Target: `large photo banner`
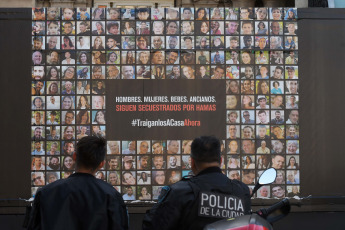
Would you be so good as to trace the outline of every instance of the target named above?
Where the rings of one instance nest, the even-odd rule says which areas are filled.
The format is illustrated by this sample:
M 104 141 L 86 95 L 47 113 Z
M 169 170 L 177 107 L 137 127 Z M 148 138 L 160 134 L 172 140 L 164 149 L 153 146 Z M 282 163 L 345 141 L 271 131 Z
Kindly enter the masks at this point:
M 277 180 L 271 185 L 262 187 L 255 197 L 262 198 L 276 198 L 300 196 L 299 103 L 298 34 L 297 12 L 295 8 L 88 8 L 32 8 L 31 145 L 31 165 L 32 195 L 36 194 L 37 189 L 58 179 L 66 178 L 75 171 L 75 163 L 72 157 L 77 141 L 88 135 L 98 135 L 107 138 L 107 153 L 105 167 L 95 176 L 109 183 L 123 195 L 124 200 L 157 200 L 162 187 L 179 181 L 182 177 L 192 175 L 190 160 L 191 142 L 195 137 L 203 135 L 214 135 L 222 141 L 222 171 L 231 179 L 241 180 L 252 189 L 263 170 L 273 167 L 278 171 Z

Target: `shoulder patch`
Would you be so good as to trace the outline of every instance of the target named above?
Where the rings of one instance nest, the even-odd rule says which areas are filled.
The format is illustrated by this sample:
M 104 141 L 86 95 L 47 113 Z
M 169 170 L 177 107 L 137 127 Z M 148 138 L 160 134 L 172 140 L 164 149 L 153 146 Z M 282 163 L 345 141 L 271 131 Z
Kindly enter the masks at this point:
M 158 198 L 158 203 L 162 202 L 162 200 L 163 202 L 166 196 L 167 196 L 171 189 L 169 186 L 164 186 L 164 188 L 163 186 L 160 194 Z
M 189 180 L 194 176 L 190 175 L 185 175 L 187 176 L 183 176 L 182 179 L 183 180 Z

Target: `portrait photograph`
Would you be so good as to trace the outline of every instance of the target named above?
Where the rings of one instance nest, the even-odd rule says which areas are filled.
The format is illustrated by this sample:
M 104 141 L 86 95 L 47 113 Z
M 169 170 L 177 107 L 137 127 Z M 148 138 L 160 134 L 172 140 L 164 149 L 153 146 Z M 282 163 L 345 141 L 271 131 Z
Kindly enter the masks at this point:
M 154 20 L 160 20 L 165 19 L 165 8 L 161 8 L 162 7 L 158 8 L 151 8 L 151 19 Z
M 258 35 L 268 35 L 269 29 L 268 25 L 268 21 L 255 21 L 255 34 Z
M 107 144 L 107 154 L 116 154 L 116 155 L 120 154 L 121 144 L 121 142 L 119 141 L 114 140 L 113 142 L 113 140 L 109 141 L 108 139 Z
M 122 170 L 135 170 L 137 165 L 136 162 L 136 157 L 134 156 L 122 156 Z
M 255 51 L 255 64 L 269 64 L 269 52 L 267 51 Z
M 152 199 L 152 195 L 151 186 L 137 186 L 137 196 L 138 200 L 143 200 L 143 201 L 147 200 L 151 200 Z
M 245 155 L 247 156 L 242 156 L 241 159 L 241 167 L 244 169 L 255 169 L 255 156 L 253 155 Z
M 288 156 L 286 156 L 286 168 L 289 169 L 300 169 L 300 160 L 299 155 L 290 156 L 292 155 Z
M 140 185 L 151 185 L 151 171 L 137 171 L 137 184 Z
M 119 20 L 121 17 L 121 9 L 119 8 L 107 8 L 107 19 L 110 20 Z
M 121 194 L 123 194 L 122 196 L 124 201 L 126 202 L 127 201 L 131 201 L 136 200 L 136 187 L 134 186 L 122 186 L 121 189 Z
M 43 65 L 45 62 L 45 55 L 43 51 L 33 51 L 32 54 L 32 64 L 35 65 Z
M 49 7 L 46 9 L 47 13 L 47 20 L 58 20 L 60 17 L 60 9 L 56 7 Z
M 194 36 L 181 36 L 181 49 L 194 49 Z
M 150 149 L 151 144 L 150 140 L 138 140 L 137 143 L 137 154 L 150 154 L 151 152 L 151 147 Z
M 152 184 L 155 185 L 165 185 L 166 183 L 167 176 L 166 175 L 167 171 L 166 170 L 162 171 L 164 170 L 160 170 L 156 171 L 152 171 Z
M 175 170 L 170 170 L 168 171 L 167 172 L 167 184 L 173 184 L 181 180 L 181 171 L 177 170 L 179 171 Z
M 298 37 L 296 36 L 285 36 L 285 43 L 284 48 L 287 50 L 298 50 Z
M 226 67 L 226 79 L 239 79 L 240 77 L 240 68 L 239 66 L 231 65 L 232 66 L 228 65 Z
M 194 20 L 194 8 L 190 7 L 192 8 L 181 8 L 181 20 Z
M 77 21 L 77 32 L 76 30 L 77 35 L 82 35 L 80 36 L 89 35 L 91 34 L 90 30 L 91 32 L 91 26 L 89 21 Z
M 167 168 L 170 169 L 181 169 L 181 156 L 179 155 L 170 155 L 168 156 L 167 157 Z
M 271 94 L 284 94 L 284 89 L 285 89 L 284 85 L 284 81 L 272 81 L 271 79 Z
M 268 125 L 259 124 L 261 125 L 257 125 L 256 130 L 256 138 L 259 139 L 270 139 L 270 126 Z M 266 145 L 269 146 L 270 144 L 266 142 Z M 260 141 L 260 145 L 261 147 L 261 143 Z
M 229 154 L 239 154 L 240 148 L 240 141 L 238 140 L 227 140 L 226 149 L 226 153 Z
M 102 126 L 97 125 L 93 125 L 92 128 L 92 133 L 91 131 L 92 136 L 100 136 L 104 138 L 106 138 L 106 126 L 102 125 Z
M 122 149 L 122 154 L 135 154 L 136 152 L 136 141 L 132 140 L 133 141 L 127 140 L 126 141 L 122 141 L 122 145 L 121 143 Z
M 240 158 L 238 156 L 234 155 L 229 155 L 227 158 L 226 168 L 229 169 L 239 169 L 240 167 Z
M 75 49 L 76 44 L 75 39 L 75 37 L 73 36 L 68 36 L 66 35 L 62 37 L 61 44 L 61 48 L 65 50 Z
M 270 152 L 271 146 L 269 141 L 265 140 L 257 140 L 256 143 L 256 153 L 259 154 L 269 154 Z
M 227 170 L 228 173 L 227 174 L 228 178 L 232 180 L 235 179 L 240 181 L 241 179 L 241 175 L 240 177 L 241 173 L 240 175 L 240 170 Z
M 283 18 L 283 8 L 279 7 L 275 7 L 273 8 L 269 8 L 269 16 L 270 20 L 282 20 Z
M 166 20 L 179 20 L 180 8 L 166 8 Z
M 241 133 L 240 125 L 227 125 L 227 139 L 236 139 L 240 138 L 240 131 Z
M 286 139 L 299 139 L 299 125 L 287 125 L 286 128 Z
M 241 112 L 241 123 L 244 124 L 254 124 L 255 122 L 255 111 L 253 110 L 245 110 Z
M 210 11 L 210 16 L 211 14 L 210 19 L 213 20 L 223 20 L 224 18 L 224 8 L 220 8 L 216 7 L 218 8 L 211 8 Z
M 45 173 L 43 172 L 31 172 L 31 174 L 32 186 L 39 187 L 41 187 L 45 185 Z
M 147 170 L 151 169 L 152 166 L 151 165 L 152 160 L 150 155 L 141 155 L 137 156 L 137 169 L 140 170 Z
M 46 139 L 49 140 L 59 140 L 60 138 L 60 126 L 46 126 Z M 60 122 L 59 123 L 60 125 Z
M 285 22 L 284 25 L 284 34 L 287 35 L 297 35 L 298 31 L 298 27 L 297 22 L 289 21 L 291 22 Z
M 106 75 L 107 79 L 120 79 L 120 66 L 111 65 L 113 66 L 108 66 L 106 67 L 107 69 Z
M 121 8 L 121 18 L 124 20 L 134 20 L 135 18 L 135 9 L 133 8 Z
M 136 33 L 136 22 L 134 21 L 121 21 L 121 30 L 120 30 L 122 35 L 135 35 Z
M 294 186 L 287 186 L 287 194 L 288 192 L 287 196 L 290 197 L 295 197 L 295 196 L 299 197 L 300 195 L 300 186 L 296 185 L 292 185 Z
M 64 35 L 75 35 L 75 22 L 73 21 L 65 21 L 61 23 L 61 34 Z
M 83 138 L 83 137 L 90 136 L 90 126 L 78 126 L 76 127 L 77 133 L 77 139 L 79 140 Z
M 91 11 L 92 15 L 92 19 L 95 20 L 104 20 L 105 18 L 105 10 L 107 9 L 103 8 L 92 8 Z
M 78 8 L 77 9 L 77 20 L 90 20 L 90 8 L 82 7 Z
M 41 156 L 45 155 L 45 142 L 43 141 L 37 140 L 35 140 L 31 142 L 31 155 L 36 156 Z
M 271 65 L 270 72 L 271 79 L 274 80 L 284 79 L 285 73 L 284 75 L 284 70 L 283 66 L 275 66 Z
M 182 154 L 191 154 L 191 152 L 192 144 L 193 140 L 183 140 L 182 143 Z
M 150 10 L 151 12 L 150 8 L 145 8 L 139 7 L 141 8 L 136 8 L 136 19 L 139 20 L 149 20 L 150 18 Z
M 135 49 L 136 39 L 135 41 L 135 36 L 122 36 L 121 39 L 122 49 Z M 136 43 L 140 46 L 137 46 L 138 49 L 148 49 L 149 47 L 149 40 L 142 39 L 140 39 L 138 36 L 137 40 L 140 40 L 140 43 Z M 142 40 L 144 41 L 142 42 L 141 40 Z
M 242 125 L 241 128 L 241 138 L 244 139 L 254 139 L 255 137 L 255 125 Z
M 47 40 L 46 49 L 49 50 L 56 50 L 60 49 L 60 37 L 58 36 L 47 36 Z
M 163 186 L 152 186 L 153 198 L 152 196 L 153 200 L 158 200 L 158 198 L 161 192 Z

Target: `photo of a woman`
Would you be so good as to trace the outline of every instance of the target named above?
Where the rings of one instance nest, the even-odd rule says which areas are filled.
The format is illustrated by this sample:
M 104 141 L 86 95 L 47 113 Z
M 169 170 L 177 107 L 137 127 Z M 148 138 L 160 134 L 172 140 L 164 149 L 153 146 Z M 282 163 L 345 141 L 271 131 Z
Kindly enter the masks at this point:
M 92 49 L 104 49 L 102 38 L 99 36 L 98 36 L 94 38 L 93 45 Z
M 64 156 L 63 164 L 61 169 L 64 171 L 69 171 L 74 170 L 75 166 L 75 163 L 72 157 L 70 156 L 66 156 L 65 158 Z

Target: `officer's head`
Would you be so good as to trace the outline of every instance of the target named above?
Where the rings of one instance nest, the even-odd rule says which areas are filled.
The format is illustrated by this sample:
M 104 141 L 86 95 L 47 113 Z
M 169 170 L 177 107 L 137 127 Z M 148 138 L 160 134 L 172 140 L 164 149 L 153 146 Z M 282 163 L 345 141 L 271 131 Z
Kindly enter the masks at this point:
M 221 146 L 220 142 L 216 137 L 212 136 L 202 136 L 197 138 L 192 142 L 191 149 L 191 156 L 195 166 L 199 169 L 202 165 L 205 168 L 219 165 L 221 162 L 221 158 L 220 154 L 221 150 Z
M 74 155 L 74 159 L 76 162 L 76 169 L 77 171 L 81 169 L 86 170 L 93 172 L 100 168 L 102 168 L 104 164 L 104 160 L 106 152 L 106 141 L 104 138 L 96 136 L 88 136 L 83 138 L 78 142 L 76 152 Z

